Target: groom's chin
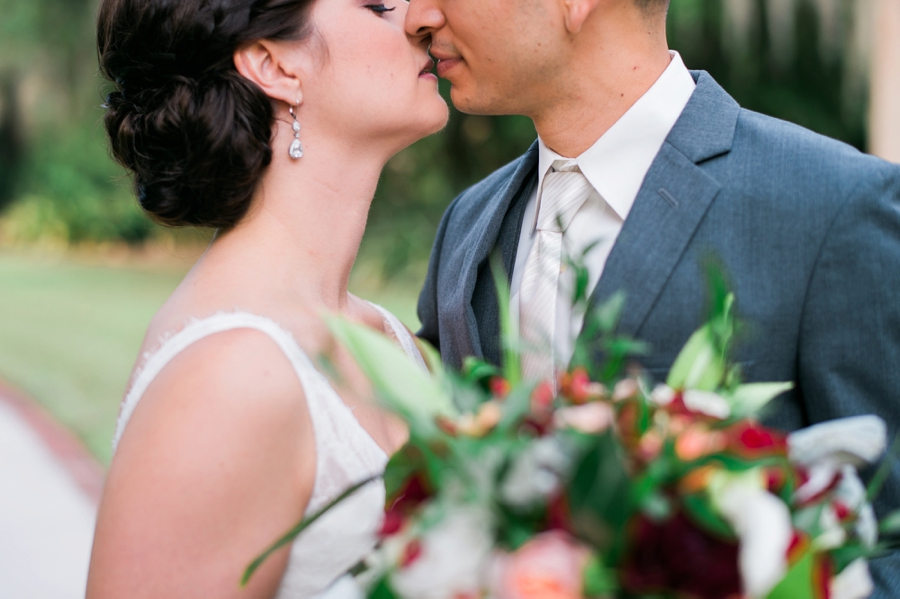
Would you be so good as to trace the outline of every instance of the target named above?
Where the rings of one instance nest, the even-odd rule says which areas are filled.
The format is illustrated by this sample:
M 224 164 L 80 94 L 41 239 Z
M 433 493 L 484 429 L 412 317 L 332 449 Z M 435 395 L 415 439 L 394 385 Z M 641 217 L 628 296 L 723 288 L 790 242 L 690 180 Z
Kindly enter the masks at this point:
M 490 115 L 501 114 L 496 111 L 495 103 L 484 97 L 484 94 L 479 94 L 477 89 L 469 82 L 461 82 L 458 84 L 450 78 L 450 100 L 458 111 L 468 114 Z
M 459 111 L 467 114 L 489 116 L 513 114 L 505 109 L 504 102 L 499 101 L 490 94 L 482 92 L 474 86 L 456 85 L 451 82 L 450 98 L 455 108 Z

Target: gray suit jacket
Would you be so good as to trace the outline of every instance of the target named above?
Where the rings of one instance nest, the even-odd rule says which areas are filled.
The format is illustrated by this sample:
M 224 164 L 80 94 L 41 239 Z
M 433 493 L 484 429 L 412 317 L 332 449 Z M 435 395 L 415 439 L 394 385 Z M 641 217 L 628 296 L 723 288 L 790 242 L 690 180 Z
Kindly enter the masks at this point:
M 790 430 L 838 417 L 874 413 L 886 419 L 892 439 L 900 423 L 900 168 L 794 125 L 744 110 L 706 72 L 694 72 L 696 90 L 654 161 L 610 255 L 592 299 L 599 303 L 621 289 L 628 295 L 620 330 L 652 344 L 653 352 L 643 363 L 659 379 L 664 379 L 679 350 L 704 318 L 706 290 L 702 264 L 707 255 L 716 255 L 728 271 L 739 317 L 751 326 L 736 350 L 748 381 L 796 381 L 796 389 L 777 399 L 767 423 Z M 537 143 L 523 156 L 462 193 L 448 208 L 438 230 L 418 311 L 423 326 L 418 335 L 436 345 L 446 363 L 458 366 L 468 354 L 500 363 L 498 305 L 488 261 L 496 247 L 510 276 L 526 202 L 537 181 Z M 879 588 L 877 597 L 900 596 L 900 555 L 881 559 L 872 570 Z M 877 505 L 881 516 L 888 507 L 900 507 L 900 467 L 898 463 Z

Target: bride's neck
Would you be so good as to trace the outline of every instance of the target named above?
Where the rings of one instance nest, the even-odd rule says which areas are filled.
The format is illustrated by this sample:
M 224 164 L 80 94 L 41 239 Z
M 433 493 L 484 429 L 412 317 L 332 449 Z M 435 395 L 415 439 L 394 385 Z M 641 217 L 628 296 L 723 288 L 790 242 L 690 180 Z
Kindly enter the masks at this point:
M 358 144 L 330 145 L 322 139 L 309 142 L 301 159 L 292 161 L 287 155 L 287 144 L 277 138 L 273 142 L 275 155 L 256 192 L 250 213 L 232 230 L 222 235 L 213 243 L 203 260 L 240 270 L 242 279 L 252 281 L 257 289 L 271 288 L 279 296 L 289 295 L 291 300 L 336 311 L 345 309 L 348 298 L 347 288 L 351 271 L 364 233 L 368 214 L 380 173 L 388 157 L 377 155 Z

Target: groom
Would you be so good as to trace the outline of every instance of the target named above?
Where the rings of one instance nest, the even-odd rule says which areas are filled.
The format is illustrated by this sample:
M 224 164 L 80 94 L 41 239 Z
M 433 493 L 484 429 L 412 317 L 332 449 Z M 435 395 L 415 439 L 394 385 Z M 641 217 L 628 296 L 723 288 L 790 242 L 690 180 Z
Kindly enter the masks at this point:
M 585 249 L 592 301 L 599 304 L 620 289 L 628 294 L 620 330 L 653 344 L 644 366 L 663 380 L 679 349 L 702 321 L 705 297 L 703 258 L 714 254 L 725 264 L 741 318 L 751 325 L 735 356 L 749 381 L 795 381 L 795 389 L 777 400 L 768 423 L 790 430 L 838 417 L 874 413 L 887 420 L 891 439 L 900 423 L 900 168 L 796 126 L 742 109 L 706 72 L 688 72 L 679 55 L 668 49 L 664 27 L 669 0 L 411 0 L 406 26 L 409 34 L 430 33 L 439 75 L 452 83 L 452 101 L 462 111 L 477 114 L 517 114 L 532 117 L 539 137 L 526 154 L 461 194 L 448 208 L 438 230 L 426 282 L 419 301 L 420 336 L 438 346 L 445 361 L 458 366 L 468 354 L 500 362 L 498 308 L 489 258 L 497 250 L 511 280 L 511 308 L 526 338 L 550 340 L 546 353 L 526 356 L 526 371 L 538 377 L 569 358 L 581 321 L 567 310 L 565 291 L 571 283 L 560 257 L 563 249 L 576 253 Z M 900 596 L 900 559 L 895 554 L 872 564 L 878 597 Z M 880 497 L 880 509 L 900 506 L 900 464 Z

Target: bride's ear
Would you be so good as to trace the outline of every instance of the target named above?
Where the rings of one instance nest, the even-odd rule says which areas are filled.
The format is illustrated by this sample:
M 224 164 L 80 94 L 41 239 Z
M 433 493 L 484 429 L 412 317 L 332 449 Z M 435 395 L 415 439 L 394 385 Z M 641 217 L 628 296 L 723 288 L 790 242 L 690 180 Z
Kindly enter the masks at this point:
M 236 69 L 242 76 L 256 84 L 271 98 L 283 101 L 290 105 L 299 104 L 302 100 L 302 90 L 299 65 L 293 64 L 290 58 L 296 58 L 295 54 L 288 51 L 276 42 L 261 40 L 252 43 L 236 51 L 233 58 Z

